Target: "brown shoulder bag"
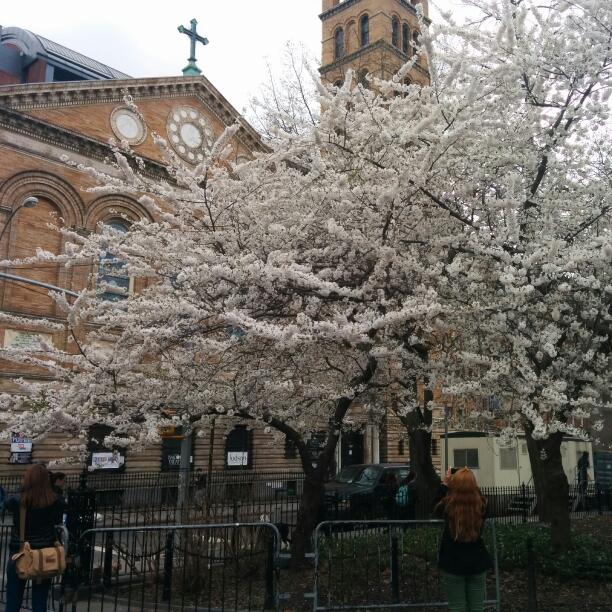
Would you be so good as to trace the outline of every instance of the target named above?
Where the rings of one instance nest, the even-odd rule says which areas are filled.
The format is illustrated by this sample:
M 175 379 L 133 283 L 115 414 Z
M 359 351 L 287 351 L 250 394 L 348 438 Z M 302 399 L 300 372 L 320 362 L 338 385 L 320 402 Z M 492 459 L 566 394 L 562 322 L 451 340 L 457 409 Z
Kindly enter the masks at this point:
M 65 548 L 57 541 L 54 546 L 40 549 L 32 549 L 29 543 L 25 541 L 25 528 L 26 510 L 25 505 L 21 504 L 20 509 L 20 537 L 21 547 L 20 552 L 12 556 L 12 560 L 15 562 L 16 572 L 19 578 L 23 580 L 32 579 L 42 579 L 51 578 L 60 575 L 65 571 L 66 567 Z

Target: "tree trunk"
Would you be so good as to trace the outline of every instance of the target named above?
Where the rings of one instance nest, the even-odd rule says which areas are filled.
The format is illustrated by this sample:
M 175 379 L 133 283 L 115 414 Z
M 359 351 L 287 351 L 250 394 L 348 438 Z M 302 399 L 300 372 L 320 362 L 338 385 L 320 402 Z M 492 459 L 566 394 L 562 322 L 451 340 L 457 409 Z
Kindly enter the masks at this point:
M 424 392 L 424 407 L 417 409 L 403 419 L 409 433 L 410 447 L 410 466 L 416 475 L 417 502 L 416 511 L 416 518 L 426 518 L 430 516 L 432 503 L 440 484 L 440 478 L 433 465 L 431 450 L 431 427 L 433 419 L 433 413 L 428 407 L 433 398 L 433 392 L 426 388 Z
M 531 430 L 528 425 L 525 429 L 527 441 L 538 504 L 538 512 L 541 520 L 550 524 L 551 540 L 554 549 L 563 550 L 569 547 L 571 539 L 569 497 L 569 484 L 563 468 L 561 452 L 563 433 L 555 433 L 544 439 L 532 439 Z
M 440 484 L 440 479 L 433 465 L 431 450 L 431 433 L 425 429 L 420 428 L 409 431 L 410 441 L 410 466 L 416 475 L 416 490 L 417 494 L 416 513 L 416 518 L 429 518 L 433 501 Z
M 342 397 L 337 400 L 335 409 L 328 424 L 327 437 L 325 447 L 316 459 L 317 467 L 313 468 L 311 455 L 303 439 L 292 429 L 285 424 L 272 419 L 271 424 L 290 436 L 296 443 L 305 475 L 304 488 L 302 497 L 298 511 L 296 529 L 292 532 L 291 553 L 291 566 L 299 566 L 304 563 L 305 553 L 309 545 L 315 527 L 319 521 L 324 500 L 324 484 L 335 459 L 335 452 L 344 419 L 355 398 Z M 377 361 L 370 356 L 366 367 L 360 375 L 351 381 L 354 387 L 369 382 L 375 374 L 377 367 Z
M 310 541 L 315 528 L 318 523 L 323 507 L 324 481 L 323 475 L 325 471 L 317 469 L 314 473 L 305 477 L 303 492 L 297 515 L 297 523 L 296 527 L 292 533 L 291 548 L 291 553 L 292 565 L 297 566 L 303 564 L 305 558 L 305 554 L 310 546 Z

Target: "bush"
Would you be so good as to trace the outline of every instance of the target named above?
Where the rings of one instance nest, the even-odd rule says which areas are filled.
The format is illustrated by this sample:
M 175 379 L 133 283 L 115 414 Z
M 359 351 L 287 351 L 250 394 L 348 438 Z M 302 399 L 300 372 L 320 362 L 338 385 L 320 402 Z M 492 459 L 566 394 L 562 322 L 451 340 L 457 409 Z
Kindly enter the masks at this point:
M 562 553 L 555 552 L 551 546 L 549 528 L 533 524 L 521 525 L 509 525 L 495 524 L 499 565 L 501 570 L 527 569 L 527 539 L 532 538 L 538 573 L 563 579 L 583 579 L 612 582 L 612 548 L 593 537 L 576 531 L 572 532 L 572 543 L 570 548 Z M 348 566 L 356 579 L 373 557 L 379 557 L 383 568 L 388 567 L 390 556 L 390 534 L 383 530 L 378 533 L 361 533 L 357 531 L 332 539 L 322 538 L 320 546 L 321 561 L 335 563 L 340 560 L 349 561 Z M 441 531 L 439 527 L 421 527 L 414 529 L 395 531 L 399 535 L 401 563 L 413 563 L 420 558 L 435 563 Z M 486 528 L 484 538 L 488 549 L 492 552 L 492 529 Z
M 572 531 L 572 543 L 569 549 L 560 554 L 551 547 L 549 528 L 535 525 L 496 525 L 500 569 L 508 570 L 527 568 L 527 539 L 532 538 L 538 571 L 546 575 L 556 576 L 563 579 L 577 578 L 602 581 L 612 581 L 612 549 L 591 536 Z

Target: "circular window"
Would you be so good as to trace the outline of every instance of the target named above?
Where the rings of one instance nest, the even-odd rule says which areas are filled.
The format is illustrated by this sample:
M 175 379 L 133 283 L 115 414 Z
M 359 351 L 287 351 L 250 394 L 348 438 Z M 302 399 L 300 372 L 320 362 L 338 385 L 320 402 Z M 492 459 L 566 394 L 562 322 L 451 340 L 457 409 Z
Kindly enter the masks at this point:
M 110 117 L 111 128 L 118 139 L 127 142 L 132 145 L 137 145 L 142 143 L 146 137 L 146 127 L 142 119 L 135 111 L 128 107 L 118 107 L 113 110 Z
M 168 141 L 176 153 L 184 160 L 194 164 L 200 162 L 213 146 L 215 139 L 213 131 L 207 118 L 197 110 L 190 107 L 180 107 L 172 110 L 167 119 L 167 127 Z

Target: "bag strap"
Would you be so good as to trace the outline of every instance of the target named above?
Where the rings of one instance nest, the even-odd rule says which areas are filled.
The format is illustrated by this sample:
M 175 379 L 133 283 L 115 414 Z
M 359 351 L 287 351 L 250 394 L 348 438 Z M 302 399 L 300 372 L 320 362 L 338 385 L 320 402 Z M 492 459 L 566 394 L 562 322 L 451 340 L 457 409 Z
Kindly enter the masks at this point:
M 25 528 L 26 512 L 26 508 L 25 504 L 21 501 L 20 506 L 20 549 L 23 549 L 25 542 Z

